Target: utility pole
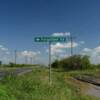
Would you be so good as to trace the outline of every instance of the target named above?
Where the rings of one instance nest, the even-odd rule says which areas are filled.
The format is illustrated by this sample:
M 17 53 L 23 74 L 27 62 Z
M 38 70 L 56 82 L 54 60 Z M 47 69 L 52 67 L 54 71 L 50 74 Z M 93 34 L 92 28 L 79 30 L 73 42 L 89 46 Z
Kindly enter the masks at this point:
M 73 56 L 73 38 L 74 37 L 70 36 L 71 46 L 71 56 Z
M 33 58 L 31 56 L 30 59 L 30 64 L 33 64 L 33 60 L 32 62 Z
M 71 47 L 69 48 L 71 48 L 70 55 L 73 56 L 73 40 L 75 37 L 74 38 L 71 34 L 68 38 L 68 39 L 70 42 Z
M 66 46 L 67 44 L 69 42 L 70 38 L 69 36 L 66 36 Z M 66 47 L 66 56 L 69 55 L 68 48 Z
M 17 54 L 17 50 L 15 50 L 15 63 L 16 65 Z
M 25 59 L 25 64 L 28 64 L 28 58 L 26 54 Z

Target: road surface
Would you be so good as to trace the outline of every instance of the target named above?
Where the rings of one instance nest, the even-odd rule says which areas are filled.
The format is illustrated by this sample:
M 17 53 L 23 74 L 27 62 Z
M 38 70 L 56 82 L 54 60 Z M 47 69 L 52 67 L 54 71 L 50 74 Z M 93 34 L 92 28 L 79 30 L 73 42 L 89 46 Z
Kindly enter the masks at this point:
M 32 68 L 28 67 L 30 68 L 26 67 L 28 68 L 24 67 L 26 68 L 18 68 L 10 72 L 9 73 L 16 75 L 21 75 L 32 71 Z M 0 79 L 1 79 L 8 74 L 8 72 L 6 71 L 0 71 Z
M 74 77 L 74 79 L 76 79 L 77 81 L 80 81 L 83 82 L 84 85 L 84 88 L 86 86 L 86 88 L 85 88 L 83 93 L 87 94 L 87 95 L 92 95 L 92 96 L 99 97 L 100 98 L 100 77 L 97 77 L 97 78 L 96 77 L 91 77 L 91 76 L 84 76 L 80 78 L 80 77 Z M 85 83 L 84 83 L 85 82 Z

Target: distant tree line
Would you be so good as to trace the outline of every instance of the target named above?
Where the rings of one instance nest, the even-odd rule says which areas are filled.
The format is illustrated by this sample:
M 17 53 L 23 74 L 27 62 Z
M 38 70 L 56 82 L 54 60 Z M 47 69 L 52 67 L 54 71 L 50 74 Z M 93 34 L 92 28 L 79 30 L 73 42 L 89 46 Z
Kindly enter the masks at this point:
M 89 56 L 83 55 L 85 56 L 81 55 L 74 55 L 60 60 L 56 60 L 52 63 L 52 67 L 55 68 L 60 68 L 66 70 L 80 70 L 89 69 L 98 68 L 96 67 L 100 68 L 100 64 L 96 65 L 92 64 L 91 63 L 89 59 Z
M 32 64 L 16 64 L 12 62 L 9 62 L 9 64 L 2 64 L 2 62 L 0 62 L 0 66 L 3 67 L 27 67 L 36 66 L 38 65 Z

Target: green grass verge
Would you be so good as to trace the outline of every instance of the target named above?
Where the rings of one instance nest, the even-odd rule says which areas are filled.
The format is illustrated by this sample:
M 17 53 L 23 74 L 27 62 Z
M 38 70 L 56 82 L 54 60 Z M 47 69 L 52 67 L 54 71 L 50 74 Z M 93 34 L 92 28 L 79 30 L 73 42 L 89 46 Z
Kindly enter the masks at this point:
M 48 79 L 48 70 L 46 69 L 37 69 L 39 70 L 34 70 L 30 73 L 23 75 L 19 77 L 17 76 L 6 76 L 4 79 L 0 80 L 0 100 L 100 100 L 96 98 L 84 95 L 81 94 L 79 90 L 74 86 L 68 83 L 67 82 L 64 77 L 74 73 L 75 72 L 71 72 L 70 74 L 66 72 L 52 72 L 52 83 L 50 86 Z

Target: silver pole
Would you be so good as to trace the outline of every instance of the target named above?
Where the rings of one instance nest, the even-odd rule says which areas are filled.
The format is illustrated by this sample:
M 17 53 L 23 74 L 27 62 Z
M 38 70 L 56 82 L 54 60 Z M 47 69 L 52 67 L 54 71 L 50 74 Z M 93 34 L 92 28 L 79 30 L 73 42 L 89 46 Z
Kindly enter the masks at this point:
M 51 85 L 51 42 L 49 42 L 49 82 Z

